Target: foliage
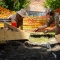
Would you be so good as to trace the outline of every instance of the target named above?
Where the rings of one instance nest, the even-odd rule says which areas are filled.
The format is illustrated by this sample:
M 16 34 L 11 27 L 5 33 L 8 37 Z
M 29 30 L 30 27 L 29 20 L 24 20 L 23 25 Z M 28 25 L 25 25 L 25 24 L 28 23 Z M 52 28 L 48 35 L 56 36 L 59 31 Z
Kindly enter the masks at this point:
M 60 0 L 46 0 L 46 2 L 44 2 L 44 6 L 45 8 L 49 7 L 54 10 L 60 7 Z
M 2 1 L 4 0 L 0 0 L 0 6 L 8 8 L 7 7 L 7 5 L 6 7 L 5 2 Z
M 25 8 L 30 4 L 30 0 L 22 0 L 24 1 L 20 0 L 18 1 L 22 3 L 20 3 L 20 8 Z
M 9 6 L 7 8 L 11 10 L 15 9 L 13 8 L 14 4 L 14 0 L 4 0 L 4 1 L 6 5 L 7 6 Z
M 1 6 L 4 5 L 7 6 L 5 7 L 11 10 L 15 10 L 16 11 L 22 9 L 20 8 L 25 8 L 30 4 L 30 0 L 1 0 L 0 3 Z M 2 3 L 2 4 L 1 5 L 1 3 Z M 3 6 L 3 7 L 4 7 L 5 6 Z

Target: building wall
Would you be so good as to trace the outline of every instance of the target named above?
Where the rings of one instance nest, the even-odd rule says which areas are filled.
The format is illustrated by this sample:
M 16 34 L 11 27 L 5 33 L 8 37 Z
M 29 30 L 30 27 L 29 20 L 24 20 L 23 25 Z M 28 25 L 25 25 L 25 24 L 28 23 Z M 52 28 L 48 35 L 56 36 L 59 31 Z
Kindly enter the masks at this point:
M 44 12 L 45 10 L 44 5 L 43 7 L 43 3 L 46 1 L 44 0 L 31 0 L 31 4 L 29 5 L 28 10 L 33 11 L 37 11 Z

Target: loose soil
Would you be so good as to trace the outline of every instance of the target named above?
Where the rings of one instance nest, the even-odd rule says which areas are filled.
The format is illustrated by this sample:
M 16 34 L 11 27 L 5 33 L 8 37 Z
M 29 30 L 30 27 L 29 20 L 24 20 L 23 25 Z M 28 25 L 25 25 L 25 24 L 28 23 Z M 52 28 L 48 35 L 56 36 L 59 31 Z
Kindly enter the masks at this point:
M 59 46 L 58 48 L 60 47 L 60 44 L 57 43 L 56 44 L 49 45 L 49 44 L 42 44 L 42 45 L 38 45 L 38 44 L 31 44 L 30 42 L 28 43 L 28 41 L 25 42 L 21 42 L 21 41 L 10 41 L 4 44 L 0 44 L 0 60 L 60 60 L 60 50 L 56 49 L 52 50 L 52 48 L 55 48 L 55 46 Z M 47 46 L 50 46 L 50 47 Z M 48 50 L 51 49 L 51 50 Z M 50 48 L 51 47 L 51 48 Z

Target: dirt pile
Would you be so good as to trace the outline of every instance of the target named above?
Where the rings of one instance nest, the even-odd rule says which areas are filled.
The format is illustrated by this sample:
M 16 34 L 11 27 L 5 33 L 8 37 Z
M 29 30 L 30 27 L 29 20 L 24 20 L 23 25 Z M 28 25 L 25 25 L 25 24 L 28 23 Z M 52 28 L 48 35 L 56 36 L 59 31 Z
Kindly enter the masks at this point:
M 17 13 L 14 11 L 12 11 L 8 9 L 4 8 L 0 6 L 0 18 L 7 18 L 11 15 Z

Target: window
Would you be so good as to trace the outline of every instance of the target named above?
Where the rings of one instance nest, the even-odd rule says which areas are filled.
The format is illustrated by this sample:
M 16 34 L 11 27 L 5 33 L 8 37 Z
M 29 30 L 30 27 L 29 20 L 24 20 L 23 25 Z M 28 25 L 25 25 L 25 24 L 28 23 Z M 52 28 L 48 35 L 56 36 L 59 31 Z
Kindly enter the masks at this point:
M 45 14 L 45 12 L 41 12 L 35 11 L 27 11 L 28 15 L 31 16 L 44 16 Z

